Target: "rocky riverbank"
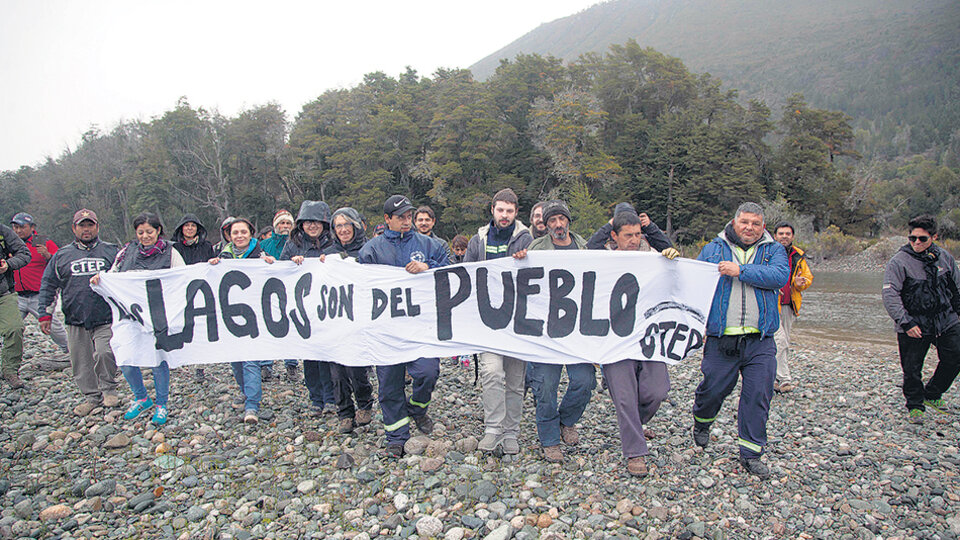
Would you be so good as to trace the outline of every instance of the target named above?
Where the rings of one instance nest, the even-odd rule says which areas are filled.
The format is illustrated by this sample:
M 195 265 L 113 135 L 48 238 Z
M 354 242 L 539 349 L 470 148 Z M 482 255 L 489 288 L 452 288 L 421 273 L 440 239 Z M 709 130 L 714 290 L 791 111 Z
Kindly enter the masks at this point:
M 906 424 L 894 346 L 839 344 L 800 336 L 791 365 L 801 387 L 795 392 L 774 397 L 769 424 L 771 478 L 764 482 L 745 474 L 736 461 L 736 397 L 728 400 L 713 431 L 714 440 L 706 452 L 693 445 L 690 434 L 692 400 L 699 375 L 696 357 L 672 369 L 672 395 L 650 426 L 658 435 L 651 445 L 649 478 L 629 478 L 621 458 L 613 406 L 607 393 L 596 393 L 581 423 L 581 444 L 568 449 L 565 465 L 547 464 L 538 449 L 530 395 L 525 403 L 520 456 L 498 459 L 475 450 L 483 416 L 472 370 L 445 364 L 431 409 L 438 424 L 433 435 L 410 442 L 411 455 L 398 461 L 380 457 L 383 434 L 380 419 L 350 436 L 338 435 L 334 416 L 310 417 L 302 385 L 275 380 L 266 385 L 261 423 L 245 426 L 231 402 L 238 392 L 226 364 L 209 367 L 207 384 L 194 383 L 191 369 L 173 370 L 169 424 L 157 431 L 145 420 L 124 422 L 120 410 L 97 410 L 83 419 L 71 414 L 79 398 L 68 371 L 37 372 L 36 359 L 53 354 L 54 346 L 30 327 L 26 336 L 29 359 L 21 372 L 29 387 L 24 391 L 3 390 L 0 399 L 0 534 L 4 537 L 67 538 L 354 538 L 392 537 L 483 538 L 956 538 L 960 531 L 960 458 L 957 416 L 929 414 L 924 426 Z M 955 386 L 944 398 L 960 404 Z M 124 406 L 131 395 L 123 385 Z

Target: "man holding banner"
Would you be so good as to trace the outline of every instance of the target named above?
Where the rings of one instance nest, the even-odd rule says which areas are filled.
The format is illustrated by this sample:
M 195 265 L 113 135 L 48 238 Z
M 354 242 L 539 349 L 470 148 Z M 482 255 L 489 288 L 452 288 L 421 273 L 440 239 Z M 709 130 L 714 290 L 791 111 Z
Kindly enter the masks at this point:
M 564 458 L 560 445 L 560 441 L 572 446 L 580 443 L 576 425 L 588 404 L 596 384 L 596 368 L 590 363 L 566 364 L 568 379 L 568 389 L 558 409 L 558 391 L 563 365 L 534 362 L 528 362 L 527 377 L 536 400 L 536 419 L 539 437 L 546 461 L 557 463 L 562 462 Z M 543 220 L 547 228 L 547 234 L 533 241 L 528 248 L 517 253 L 514 258 L 524 258 L 527 250 L 586 250 L 586 240 L 569 230 L 571 216 L 567 205 L 559 200 L 551 200 L 543 204 Z
M 419 358 L 411 362 L 376 367 L 379 384 L 378 397 L 382 413 L 387 442 L 386 455 L 399 458 L 403 456 L 404 444 L 409 438 L 409 424 L 411 417 L 421 432 L 431 434 L 434 422 L 426 413 L 439 373 L 439 358 Z M 361 248 L 358 259 L 361 264 L 383 264 L 405 268 L 410 274 L 417 274 L 430 269 L 448 265 L 447 247 L 430 238 L 412 230 L 412 218 L 414 206 L 406 196 L 394 195 L 386 200 L 383 208 L 386 227 L 385 233 L 371 240 Z M 408 402 L 406 397 L 404 380 L 407 373 L 413 378 L 412 392 Z
M 504 454 L 519 454 L 518 440 L 524 387 L 525 364 L 521 359 L 484 351 L 479 356 L 478 368 L 482 387 L 482 401 L 484 412 L 484 434 L 477 447 L 482 451 L 493 452 L 501 443 Z M 491 206 L 492 221 L 480 229 L 469 241 L 463 262 L 474 262 L 514 256 L 517 252 L 525 249 L 533 242 L 528 228 L 517 219 L 519 201 L 514 191 L 507 187 L 494 195 Z
M 718 236 L 701 250 L 698 260 L 716 264 L 721 277 L 717 284 L 706 327 L 706 339 L 701 367 L 704 378 L 697 388 L 693 410 L 694 420 L 693 435 L 696 444 L 704 448 L 709 444 L 711 427 L 717 416 L 724 400 L 734 389 L 742 373 L 742 383 L 738 413 L 740 462 L 748 472 L 764 479 L 769 476 L 769 469 L 760 459 L 766 440 L 766 425 L 776 372 L 776 347 L 773 336 L 779 326 L 779 290 L 788 282 L 789 270 L 785 251 L 764 228 L 763 208 L 756 203 L 748 202 L 740 205 L 733 219 Z

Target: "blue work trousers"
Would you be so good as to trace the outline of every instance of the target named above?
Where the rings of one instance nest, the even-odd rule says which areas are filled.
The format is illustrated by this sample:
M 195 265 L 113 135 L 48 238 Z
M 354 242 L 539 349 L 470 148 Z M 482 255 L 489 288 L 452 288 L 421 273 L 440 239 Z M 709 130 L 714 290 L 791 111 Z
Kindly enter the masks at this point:
M 425 415 L 439 375 L 439 358 L 419 358 L 414 361 L 400 364 L 385 366 L 377 366 L 376 370 L 379 383 L 378 396 L 388 443 L 403 443 L 410 438 L 409 425 L 412 417 Z M 407 399 L 405 389 L 405 376 L 407 372 L 413 380 L 411 397 Z
M 304 360 L 304 384 L 308 389 L 310 400 L 313 406 L 322 408 L 327 404 L 335 404 L 336 402 L 333 383 L 331 375 L 331 362 Z

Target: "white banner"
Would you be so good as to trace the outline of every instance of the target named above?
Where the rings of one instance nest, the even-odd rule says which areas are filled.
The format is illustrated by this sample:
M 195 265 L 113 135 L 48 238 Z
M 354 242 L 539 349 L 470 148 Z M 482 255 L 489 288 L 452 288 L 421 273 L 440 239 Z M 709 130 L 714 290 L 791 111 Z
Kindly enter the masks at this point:
M 504 259 L 445 267 L 414 275 L 396 267 L 361 264 L 331 256 L 326 262 L 308 258 L 300 267 L 288 261 L 268 264 L 261 260 L 223 260 L 219 265 L 199 264 L 170 270 L 101 274 L 101 283 L 93 288 L 111 304 L 114 316 L 112 345 L 118 364 L 150 367 L 165 359 L 172 366 L 252 360 L 309 359 L 361 366 L 403 363 L 421 357 L 444 357 L 488 351 L 532 361 L 556 363 L 609 363 L 628 358 L 676 363 L 703 345 L 705 323 L 719 275 L 715 265 L 684 259 L 670 261 L 655 253 L 597 251 L 531 251 L 525 260 Z

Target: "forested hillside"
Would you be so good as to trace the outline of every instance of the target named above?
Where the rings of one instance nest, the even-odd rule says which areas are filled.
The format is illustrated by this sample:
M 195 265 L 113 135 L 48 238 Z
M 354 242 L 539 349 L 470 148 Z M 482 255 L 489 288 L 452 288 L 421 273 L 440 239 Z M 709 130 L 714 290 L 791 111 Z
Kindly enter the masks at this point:
M 589 54 L 566 66 L 559 58 L 525 54 L 501 63 L 491 77 L 479 83 L 467 69 L 441 70 L 427 78 L 410 70 L 396 77 L 371 72 L 357 87 L 327 91 L 306 105 L 291 124 L 277 104 L 266 104 L 230 117 L 192 106 L 184 97 L 169 112 L 148 121 L 124 122 L 110 131 L 91 129 L 73 151 L 39 165 L 2 173 L 0 195 L 5 220 L 22 208 L 34 214 L 44 231 L 60 240 L 70 239 L 69 216 L 84 205 L 100 213 L 105 238 L 129 238 L 131 217 L 142 210 L 158 211 L 171 226 L 185 211 L 198 212 L 210 230 L 226 215 L 249 216 L 262 227 L 280 206 L 295 211 L 303 199 L 323 199 L 333 207 L 352 205 L 378 224 L 382 201 L 392 193 L 407 193 L 416 203 L 433 205 L 439 217 L 438 233 L 448 238 L 459 232 L 470 234 L 489 219 L 489 197 L 500 188 L 511 187 L 519 193 L 524 220 L 533 202 L 558 196 L 570 202 L 576 231 L 588 234 L 607 219 L 610 206 L 625 199 L 647 212 L 679 242 L 692 243 L 715 234 L 743 200 L 764 200 L 780 215 L 790 216 L 810 230 L 835 226 L 848 233 L 863 235 L 903 225 L 908 216 L 922 210 L 944 217 L 949 235 L 960 220 L 958 207 L 960 147 L 945 150 L 937 159 L 918 157 L 906 164 L 861 165 L 848 115 L 810 106 L 800 94 L 789 96 L 776 112 L 759 99 L 744 102 L 712 76 L 690 72 L 680 60 L 628 41 L 602 54 Z
M 634 38 L 640 44 L 680 58 L 693 72 L 708 72 L 740 91 L 743 99 L 760 98 L 777 110 L 791 93 L 802 92 L 813 106 L 841 111 L 853 117 L 858 133 L 858 149 L 867 156 L 909 155 L 939 148 L 960 137 L 960 2 L 953 0 L 744 0 L 612 0 L 539 27 L 470 67 L 480 80 L 492 74 L 502 59 L 533 53 L 556 56 L 570 62 L 585 53 L 606 51 L 609 46 Z

